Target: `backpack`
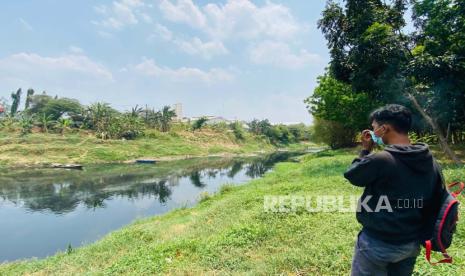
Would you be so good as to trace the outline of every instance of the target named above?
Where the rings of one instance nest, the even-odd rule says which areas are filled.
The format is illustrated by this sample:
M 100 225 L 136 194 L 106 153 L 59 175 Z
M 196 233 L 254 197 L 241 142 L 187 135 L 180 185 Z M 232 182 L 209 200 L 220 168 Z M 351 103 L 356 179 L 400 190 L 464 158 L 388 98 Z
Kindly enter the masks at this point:
M 431 239 L 425 241 L 424 243 L 426 259 L 430 264 L 435 265 L 439 263 L 452 263 L 452 257 L 448 255 L 446 250 L 451 245 L 453 236 L 455 232 L 458 219 L 459 208 L 459 204 L 457 197 L 465 187 L 464 182 L 454 182 L 448 185 L 448 189 L 458 186 L 455 192 L 450 192 L 446 189 L 443 189 L 441 196 L 439 212 L 437 213 L 435 222 L 433 228 L 433 233 Z M 441 252 L 445 258 L 437 262 L 431 262 L 431 251 Z M 439 170 L 441 185 L 444 183 L 442 175 Z

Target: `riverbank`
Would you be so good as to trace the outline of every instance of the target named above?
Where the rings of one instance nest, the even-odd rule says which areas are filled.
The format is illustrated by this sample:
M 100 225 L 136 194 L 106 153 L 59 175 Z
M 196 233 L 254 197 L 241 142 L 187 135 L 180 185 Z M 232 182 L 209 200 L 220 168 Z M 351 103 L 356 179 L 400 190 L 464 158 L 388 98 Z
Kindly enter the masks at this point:
M 243 155 L 276 151 L 278 147 L 257 136 L 248 135 L 242 140 L 235 139 L 232 133 L 204 130 L 195 132 L 187 131 L 181 131 L 164 133 L 156 131 L 149 132 L 146 136 L 133 140 L 103 140 L 95 138 L 94 134 L 84 132 L 68 133 L 63 136 L 59 134 L 53 134 L 35 133 L 24 136 L 13 133 L 0 132 L 0 165 L 4 167 L 36 167 L 45 166 L 55 163 L 66 164 L 71 163 L 88 164 L 132 161 L 138 158 L 147 158 L 161 160 L 177 160 L 191 157 L 214 156 L 224 156 Z M 287 148 L 296 149 L 303 149 L 307 146 L 297 145 L 291 145 Z
M 207 197 L 195 207 L 179 209 L 165 215 L 141 220 L 108 235 L 96 243 L 53 256 L 43 260 L 17 262 L 0 265 L 0 275 L 36 274 L 40 275 L 57 274 L 65 275 L 76 274 L 155 274 L 166 273 L 175 275 L 182 274 L 227 274 L 246 273 L 266 275 L 272 274 L 311 275 L 334 275 L 335 271 L 343 276 L 349 273 L 355 238 L 359 228 L 353 213 L 310 213 L 304 210 L 291 213 L 264 212 L 264 195 L 298 195 L 314 197 L 318 195 L 359 196 L 363 189 L 351 185 L 341 176 L 354 157 L 354 150 L 341 150 L 303 156 L 300 163 L 281 163 L 263 177 L 241 186 L 224 186 L 216 196 Z M 465 275 L 465 224 L 459 223 L 453 245 L 448 251 L 454 258 L 454 265 L 431 266 L 423 259 L 423 253 L 418 259 L 415 271 L 420 275 Z M 448 182 L 465 178 L 465 168 L 444 163 L 444 174 Z M 462 206 L 460 215 L 465 218 L 465 212 Z

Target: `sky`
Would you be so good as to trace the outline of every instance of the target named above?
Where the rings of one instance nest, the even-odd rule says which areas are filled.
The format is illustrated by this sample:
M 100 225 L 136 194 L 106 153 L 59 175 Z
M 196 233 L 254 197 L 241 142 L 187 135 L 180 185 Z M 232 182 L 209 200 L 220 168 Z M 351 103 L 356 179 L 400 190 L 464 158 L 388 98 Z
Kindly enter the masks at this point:
M 11 93 L 21 87 L 24 91 L 31 87 L 38 93 L 47 90 L 47 94 L 78 99 L 81 103 L 105 102 L 122 111 L 129 110 L 136 105 L 157 108 L 182 102 L 184 117 L 211 115 L 240 120 L 267 119 L 274 123 L 303 122 L 310 125 L 312 119 L 302 101 L 311 94 L 316 84 L 317 76 L 323 74 L 329 58 L 325 40 L 316 25 L 325 4 L 324 0 L 251 1 L 243 0 L 209 1 L 175 0 L 122 0 L 108 1 L 86 0 L 72 1 L 50 0 L 23 0 L 19 1 L 3 1 L 0 5 L 0 97 L 9 98 Z

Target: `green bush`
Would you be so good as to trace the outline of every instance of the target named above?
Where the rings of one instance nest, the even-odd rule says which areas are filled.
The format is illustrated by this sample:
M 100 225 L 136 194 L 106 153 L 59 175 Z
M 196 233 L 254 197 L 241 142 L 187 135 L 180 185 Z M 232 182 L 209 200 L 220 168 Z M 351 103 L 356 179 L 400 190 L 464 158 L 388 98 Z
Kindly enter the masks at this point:
M 213 123 L 215 124 L 208 125 L 208 127 L 217 132 L 226 132 L 229 128 L 227 123 L 223 122 L 219 122 L 217 123 Z
M 325 120 L 317 118 L 315 117 L 313 138 L 315 142 L 320 143 L 324 143 L 328 145 L 333 149 L 345 147 L 350 147 L 355 145 L 357 131 L 347 128 L 338 122 Z
M 33 121 L 34 122 L 32 117 L 26 115 L 22 115 L 19 120 L 19 124 L 21 129 L 21 134 L 24 135 L 28 134 L 32 132 L 33 125 Z
M 241 123 L 236 121 L 236 122 L 230 124 L 230 127 L 233 132 L 234 135 L 237 140 L 244 140 L 245 138 L 245 132 L 243 127 Z
M 201 130 L 206 124 L 208 120 L 206 117 L 202 117 L 197 120 L 193 122 L 192 127 L 192 131 L 199 130 Z
M 118 139 L 123 139 L 132 140 L 144 134 L 144 122 L 140 117 L 127 113 L 114 118 L 111 122 L 108 130 L 109 138 Z

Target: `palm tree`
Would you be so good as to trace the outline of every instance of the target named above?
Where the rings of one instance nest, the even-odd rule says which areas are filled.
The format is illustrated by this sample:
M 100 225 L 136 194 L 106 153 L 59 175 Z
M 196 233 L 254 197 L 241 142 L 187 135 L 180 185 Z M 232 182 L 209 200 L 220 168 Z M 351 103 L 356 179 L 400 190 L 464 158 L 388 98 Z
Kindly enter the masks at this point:
M 131 108 L 131 113 L 129 114 L 133 117 L 139 117 L 139 116 L 143 111 L 143 109 L 137 105 L 135 107 Z
M 159 113 L 160 127 L 162 132 L 168 132 L 171 126 L 171 123 L 173 119 L 176 115 L 175 110 L 171 109 L 171 107 L 169 106 L 164 106 L 162 110 L 157 113 Z

